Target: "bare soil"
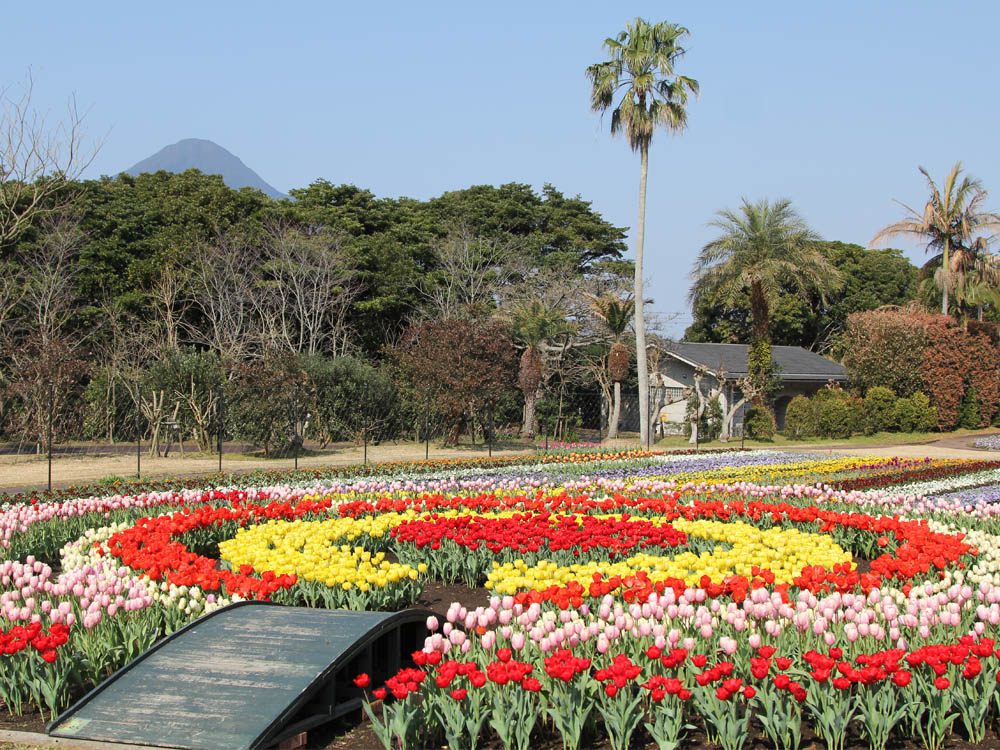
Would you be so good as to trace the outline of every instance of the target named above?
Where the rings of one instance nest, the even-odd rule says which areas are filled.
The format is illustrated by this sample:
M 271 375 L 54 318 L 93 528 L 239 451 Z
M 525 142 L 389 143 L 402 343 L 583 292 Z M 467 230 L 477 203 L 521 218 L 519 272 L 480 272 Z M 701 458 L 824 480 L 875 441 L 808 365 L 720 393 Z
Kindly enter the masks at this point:
M 137 463 L 135 454 L 93 454 L 78 452 L 73 454 L 53 456 L 52 468 L 53 488 L 91 483 L 110 476 L 136 477 Z M 179 453 L 172 453 L 167 458 L 141 455 L 141 474 L 143 478 L 200 476 L 218 473 L 219 469 L 218 455 L 193 454 L 189 452 L 182 457 Z M 46 487 L 48 482 L 48 464 L 46 456 L 0 455 L 0 490 L 9 492 Z M 342 444 L 326 450 L 313 452 L 298 459 L 298 467 L 305 468 L 344 466 L 364 463 L 365 458 L 363 445 Z M 240 473 L 271 469 L 292 469 L 295 464 L 293 457 L 267 458 L 223 453 L 222 470 L 228 473 Z M 421 443 L 387 443 L 367 447 L 367 463 L 424 460 L 426 447 Z M 429 458 L 471 458 L 488 455 L 487 447 L 480 444 L 443 448 L 432 443 L 429 449 Z M 492 451 L 492 455 L 514 455 L 534 451 L 533 446 L 514 443 L 506 443 Z
M 382 745 L 363 711 L 358 711 L 358 716 L 346 716 L 340 721 L 309 736 L 307 747 L 328 750 L 382 750 Z M 988 729 L 983 742 L 977 744 L 966 741 L 958 734 L 954 734 L 942 745 L 942 750 L 1000 750 L 1000 739 L 992 729 Z M 532 750 L 562 750 L 563 745 L 557 733 L 536 726 L 531 743 Z M 717 750 L 718 745 L 708 742 L 703 729 L 699 727 L 688 734 L 683 747 L 692 750 Z M 801 750 L 823 750 L 827 745 L 809 729 L 808 723 L 803 721 Z M 754 731 L 754 735 L 744 746 L 746 750 L 773 750 L 773 746 L 758 725 Z M 656 744 L 640 728 L 633 737 L 629 750 L 656 750 Z M 889 743 L 888 750 L 922 750 L 922 745 L 914 738 Z M 583 746 L 592 750 L 608 750 L 611 746 L 607 739 L 603 737 L 595 741 L 593 737 Z M 868 747 L 856 732 L 849 736 L 846 747 L 850 749 Z M 489 750 L 501 750 L 502 746 L 494 735 L 488 741 L 480 743 L 479 747 Z M 447 745 L 434 744 L 423 747 L 445 750 Z
M 16 716 L 10 713 L 4 708 L 0 707 L 0 729 L 27 732 L 31 732 L 44 733 L 48 722 L 42 715 L 36 712 L 32 713 L 27 713 L 21 716 Z

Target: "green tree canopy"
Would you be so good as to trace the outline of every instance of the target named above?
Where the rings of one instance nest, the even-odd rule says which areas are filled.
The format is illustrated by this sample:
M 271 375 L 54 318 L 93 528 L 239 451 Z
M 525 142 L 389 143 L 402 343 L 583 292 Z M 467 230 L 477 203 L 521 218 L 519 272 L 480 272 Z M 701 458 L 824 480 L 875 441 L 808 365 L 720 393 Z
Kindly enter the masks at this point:
M 918 269 L 897 249 L 867 249 L 859 245 L 832 241 L 820 241 L 816 245 L 842 277 L 843 285 L 829 295 L 825 303 L 820 296 L 812 292 L 805 294 L 798 293 L 790 284 L 782 284 L 778 299 L 770 311 L 770 336 L 772 344 L 798 346 L 817 351 L 826 351 L 836 347 L 850 313 L 876 309 L 884 305 L 904 305 L 916 298 Z M 696 342 L 737 343 L 750 341 L 752 334 L 749 294 L 745 291 L 729 306 L 713 301 L 708 296 L 700 296 L 693 301 L 693 322 L 684 333 L 684 340 Z
M 743 294 L 749 293 L 752 331 L 754 339 L 768 341 L 770 334 L 770 312 L 780 298 L 783 287 L 790 287 L 799 292 L 815 292 L 825 301 L 840 284 L 840 275 L 816 245 L 817 237 L 785 198 L 772 204 L 766 198 L 753 204 L 744 198 L 739 211 L 721 210 L 709 225 L 719 229 L 719 236 L 704 246 L 695 261 L 692 271 L 693 285 L 688 297 L 693 303 L 701 297 L 728 306 L 738 302 Z

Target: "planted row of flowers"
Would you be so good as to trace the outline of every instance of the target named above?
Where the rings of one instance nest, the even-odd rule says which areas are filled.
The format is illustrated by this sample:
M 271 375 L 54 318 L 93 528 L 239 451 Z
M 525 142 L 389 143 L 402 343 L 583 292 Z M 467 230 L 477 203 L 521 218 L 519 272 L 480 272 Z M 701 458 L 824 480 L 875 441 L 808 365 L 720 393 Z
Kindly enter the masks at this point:
M 366 704 L 366 710 L 385 748 L 421 747 L 440 740 L 455 748 L 476 747 L 494 735 L 504 747 L 526 750 L 538 730 L 557 736 L 565 749 L 574 750 L 603 736 L 615 750 L 627 749 L 637 734 L 667 750 L 682 747 L 691 729 L 701 727 L 709 740 L 727 750 L 740 750 L 758 729 L 778 750 L 794 750 L 801 744 L 803 724 L 808 721 L 827 747 L 836 750 L 858 741 L 875 750 L 883 750 L 892 738 L 915 738 L 932 750 L 939 749 L 958 723 L 970 742 L 982 742 L 989 721 L 997 717 L 998 654 L 993 639 L 964 636 L 953 642 L 929 644 L 913 650 L 891 649 L 848 654 L 840 647 L 782 652 L 781 646 L 756 646 L 726 638 L 712 653 L 649 644 L 642 652 L 594 652 L 581 647 L 555 649 L 542 659 L 525 656 L 521 647 L 507 645 L 488 651 L 475 647 L 454 655 L 434 643 L 411 656 L 416 666 L 404 669 L 370 692 L 380 705 Z M 359 674 L 354 681 L 361 688 L 372 687 L 370 675 Z M 459 638 L 440 643 L 469 643 Z
M 1000 545 L 989 521 L 962 514 L 957 503 L 922 514 L 911 509 L 930 500 L 912 492 L 836 489 L 832 482 L 845 476 L 892 472 L 908 477 L 927 463 L 734 453 L 732 470 L 719 465 L 728 457 L 610 455 L 573 463 L 535 459 L 520 478 L 501 465 L 422 471 L 421 477 L 370 476 L 324 485 L 202 489 L 18 506 L 0 515 L 8 551 L 21 559 L 0 565 L 0 627 L 67 627 L 52 662 L 14 661 L 43 652 L 22 649 L 0 667 L 46 689 L 18 700 L 0 678 L 0 694 L 15 711 L 28 703 L 57 711 L 73 689 L 93 684 L 152 643 L 155 638 L 214 608 L 248 596 L 311 606 L 394 608 L 414 600 L 428 578 L 489 582 L 498 595 L 487 609 L 455 614 L 425 651 L 476 664 L 484 674 L 505 647 L 535 671 L 513 682 L 539 681 L 532 695 L 555 732 L 553 697 L 541 673 L 556 651 L 570 650 L 569 658 L 593 662 L 576 673 L 586 701 L 629 695 L 629 702 L 587 712 L 582 737 L 594 737 L 642 712 L 638 732 L 668 732 L 652 708 L 654 690 L 664 700 L 681 700 L 666 690 L 681 673 L 653 673 L 640 661 L 647 648 L 687 649 L 714 664 L 733 661 L 743 688 L 750 684 L 740 654 L 764 646 L 777 648 L 797 665 L 781 671 L 804 687 L 802 654 L 842 647 L 850 660 L 859 655 L 993 637 L 1000 618 Z M 702 706 L 694 673 L 685 677 L 684 724 L 738 701 L 753 716 L 768 716 L 757 696 L 735 690 Z M 450 708 L 472 717 L 474 699 L 489 707 L 476 738 L 496 730 L 498 699 L 462 685 L 462 702 L 445 692 Z M 384 705 L 386 712 L 416 712 L 407 731 L 444 731 L 423 697 Z M 616 655 L 645 670 L 621 689 L 605 695 Z M 985 474 L 977 464 L 949 464 L 949 490 L 964 478 Z M 741 468 L 758 477 L 807 477 L 794 484 L 761 484 L 740 480 Z M 669 491 L 644 492 L 645 481 L 672 485 Z M 622 480 L 626 489 L 608 493 L 607 483 Z M 857 556 L 870 560 L 870 570 L 858 570 Z M 59 560 L 58 576 L 46 563 Z M 452 487 L 428 492 L 408 488 Z

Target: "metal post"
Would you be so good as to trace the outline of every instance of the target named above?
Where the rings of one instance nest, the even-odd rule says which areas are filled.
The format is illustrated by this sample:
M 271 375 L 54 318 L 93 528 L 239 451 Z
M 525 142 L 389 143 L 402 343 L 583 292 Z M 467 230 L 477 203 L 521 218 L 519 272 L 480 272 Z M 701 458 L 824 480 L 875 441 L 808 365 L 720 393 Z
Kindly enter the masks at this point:
M 107 417 L 107 421 L 108 433 L 110 441 L 113 446 L 114 442 L 113 416 L 115 411 L 114 407 L 115 403 L 115 382 L 112 378 L 111 387 L 111 394 L 110 403 L 108 404 Z
M 492 451 L 494 427 L 493 400 L 490 398 L 488 405 L 488 429 L 489 431 L 487 440 L 488 444 L 489 457 L 492 457 Z
M 221 475 L 222 471 L 222 460 L 223 446 L 224 424 L 224 395 L 223 386 L 220 384 L 218 388 L 217 405 L 217 421 L 218 433 L 217 437 L 218 459 L 218 470 Z
M 294 388 L 293 399 L 293 427 L 295 440 L 294 441 L 294 468 L 297 472 L 298 464 L 299 451 L 298 420 L 298 393 L 299 387 L 297 383 Z
M 53 431 L 54 397 L 54 385 L 50 383 L 48 425 L 48 491 L 51 492 L 52 488 L 52 453 Z
M 429 423 L 430 401 L 429 391 L 426 398 L 424 434 L 425 444 L 425 460 L 429 460 Z
M 368 431 L 369 419 L 369 408 L 368 385 L 366 382 L 363 387 L 362 408 L 361 412 L 363 420 L 362 428 L 364 449 L 363 452 L 363 464 L 367 464 Z
M 649 389 L 650 391 L 647 398 L 649 407 L 649 410 L 647 424 L 648 427 L 646 437 L 646 447 L 648 452 L 650 445 L 650 441 L 653 429 L 652 422 L 652 410 L 654 402 L 653 395 L 655 392 L 655 386 Z
M 141 417 L 142 383 L 137 383 L 137 407 L 135 423 L 136 429 L 136 448 L 137 470 L 137 479 L 141 479 L 141 427 L 140 423 Z
M 543 419 L 544 429 L 543 431 L 544 435 L 544 450 L 548 451 L 548 436 L 549 424 L 547 420 Z

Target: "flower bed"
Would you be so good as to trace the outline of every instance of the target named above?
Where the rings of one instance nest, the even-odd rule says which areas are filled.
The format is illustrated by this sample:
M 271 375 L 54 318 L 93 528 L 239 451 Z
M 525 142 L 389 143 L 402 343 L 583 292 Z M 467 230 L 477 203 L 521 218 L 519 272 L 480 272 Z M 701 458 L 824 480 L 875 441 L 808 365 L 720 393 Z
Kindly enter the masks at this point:
M 998 661 L 993 641 L 1000 619 L 1000 524 L 989 510 L 995 487 L 970 490 L 961 483 L 1000 482 L 1000 471 L 984 462 L 822 458 L 763 452 L 686 456 L 592 453 L 537 457 L 530 463 L 420 466 L 411 477 L 395 466 L 390 473 L 292 485 L 188 489 L 8 507 L 0 516 L 1 538 L 12 558 L 0 566 L 0 696 L 15 713 L 31 705 L 53 712 L 165 634 L 212 609 L 246 597 L 308 606 L 395 609 L 415 602 L 427 582 L 460 582 L 490 591 L 489 605 L 474 609 L 455 603 L 434 623 L 424 648 L 400 675 L 360 675 L 357 682 L 385 702 L 368 707 L 375 728 L 391 746 L 438 743 L 464 747 L 492 737 L 506 746 L 526 747 L 533 731 L 571 748 L 603 741 L 620 748 L 639 737 L 660 747 L 679 747 L 690 724 L 701 726 L 713 741 L 735 750 L 757 733 L 782 749 L 797 747 L 805 723 L 831 747 L 860 743 L 882 748 L 891 738 L 911 734 L 933 749 L 954 732 L 978 742 L 987 719 L 992 720 Z

